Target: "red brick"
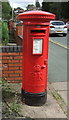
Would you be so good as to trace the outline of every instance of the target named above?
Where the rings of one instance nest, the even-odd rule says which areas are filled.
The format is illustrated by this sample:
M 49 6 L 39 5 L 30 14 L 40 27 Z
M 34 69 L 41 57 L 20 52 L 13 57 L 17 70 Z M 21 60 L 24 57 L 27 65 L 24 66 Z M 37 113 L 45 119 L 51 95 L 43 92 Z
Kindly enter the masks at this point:
M 19 54 L 22 55 L 22 53 Z
M 0 69 L 0 74 L 2 74 L 2 71 Z
M 20 70 L 22 70 L 22 67 L 19 67 Z
M 9 63 L 19 63 L 19 60 L 8 60 Z
M 15 80 L 15 78 L 13 77 L 9 77 L 5 79 L 10 81 L 11 80 Z
M 22 74 L 19 74 L 20 77 L 22 77 Z
M 1 73 L 0 77 L 1 76 L 5 77 L 5 80 L 9 81 L 7 82 L 16 83 L 20 83 L 22 80 L 22 69 L 21 71 L 22 67 L 22 53 L 1 53 L 0 56 L 1 54 L 0 59 L 1 59 L 0 64 L 1 67 L 1 62 L 3 63 L 3 71 L 2 68 L 0 68 L 0 75 Z M 2 56 L 2 57 L 1 58 L 1 56 Z M 20 69 L 20 70 L 19 71 L 19 69 Z M 1 70 L 2 70 L 2 71 L 1 72 Z
M 18 74 L 9 74 L 10 77 L 18 77 L 20 75 Z
M 14 71 L 10 71 L 6 70 L 5 72 L 4 70 L 2 71 L 5 75 L 5 73 L 14 73 Z
M 0 78 L 2 78 L 2 74 L 0 74 Z
M 0 63 L 2 63 L 2 60 L 0 60 Z
M 14 59 L 19 60 L 17 59 L 21 59 L 21 56 L 14 56 Z
M 8 68 L 7 66 L 7 68 L 3 68 L 4 71 L 9 69 Z
M 0 60 L 2 60 L 2 56 L 0 56 Z
M 11 63 L 11 65 L 9 62 L 8 66 L 11 67 L 15 65 Z
M 15 77 L 15 80 L 22 80 L 22 77 Z
M 9 67 L 9 70 L 18 70 L 20 68 L 18 67 Z
M 22 60 L 18 61 L 22 63 Z
M 22 70 L 19 70 L 15 71 L 15 73 L 19 73 L 20 74 L 21 73 L 22 75 Z
M 2 71 L 2 67 L 0 67 L 0 71 Z
M 6 59 L 9 60 L 13 60 L 14 57 L 10 56 L 4 56 L 3 55 L 2 60 Z
M 8 53 L 8 55 L 19 55 L 19 53 Z
M 2 63 L 8 63 L 8 60 L 2 60 Z
M 24 57 L 20 56 L 20 60 L 21 59 Z
M 3 58 L 1 59 L 6 60 L 4 59 L 8 60 L 10 58 L 7 56 L 3 56 Z
M 2 56 L 2 53 L 0 53 L 0 56 Z
M 7 78 L 5 79 L 7 80 L 22 80 L 22 77 L 9 77 Z
M 21 63 L 18 63 L 14 64 L 14 66 L 22 66 L 22 64 Z
M 8 55 L 7 51 L 6 53 L 2 53 L 2 55 Z
M 22 58 L 22 56 L 18 55 L 20 56 L 14 56 L 14 59 L 18 60 L 16 59 L 21 60 Z
M 21 65 L 23 64 L 19 63 L 14 64 L 16 63 L 12 64 L 14 63 L 9 63 L 8 66 L 10 67 L 14 67 L 23 66 Z
M 15 58 L 12 56 L 8 56 L 9 58 L 9 60 L 13 60 Z
M 2 77 L 8 77 L 8 74 L 2 74 Z
M 0 67 L 2 67 L 2 64 L 0 62 Z

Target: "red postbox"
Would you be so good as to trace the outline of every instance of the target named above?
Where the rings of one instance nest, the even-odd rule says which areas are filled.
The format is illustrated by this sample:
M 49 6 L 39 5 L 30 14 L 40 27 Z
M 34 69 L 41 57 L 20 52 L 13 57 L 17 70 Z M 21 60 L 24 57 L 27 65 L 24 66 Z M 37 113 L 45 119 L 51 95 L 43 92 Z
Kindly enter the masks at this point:
M 22 65 L 23 69 L 22 76 L 23 74 L 22 89 L 22 94 L 25 99 L 25 103 L 29 105 L 42 105 L 46 102 L 47 96 L 47 88 L 48 72 L 48 48 L 49 32 L 49 28 L 50 20 L 51 20 L 55 18 L 55 15 L 47 12 L 39 11 L 28 11 L 23 13 L 18 16 L 18 19 L 23 21 L 23 56 Z

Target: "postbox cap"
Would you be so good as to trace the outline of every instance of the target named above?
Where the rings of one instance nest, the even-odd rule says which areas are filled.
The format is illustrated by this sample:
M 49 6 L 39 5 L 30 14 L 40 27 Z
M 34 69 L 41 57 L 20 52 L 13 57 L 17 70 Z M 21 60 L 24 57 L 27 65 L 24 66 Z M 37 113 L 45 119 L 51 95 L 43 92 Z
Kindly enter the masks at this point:
M 29 11 L 19 14 L 18 17 L 19 20 L 28 21 L 37 20 L 41 19 L 39 20 L 46 21 L 46 20 L 49 21 L 55 19 L 55 15 L 51 13 L 42 11 L 38 10 L 40 11 L 37 10 L 35 11 Z

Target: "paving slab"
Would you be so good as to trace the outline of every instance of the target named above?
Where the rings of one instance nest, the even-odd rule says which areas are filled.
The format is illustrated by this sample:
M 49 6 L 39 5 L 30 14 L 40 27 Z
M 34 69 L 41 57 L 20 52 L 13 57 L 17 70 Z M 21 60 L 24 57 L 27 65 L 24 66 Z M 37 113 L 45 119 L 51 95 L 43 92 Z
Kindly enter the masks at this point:
M 29 106 L 25 104 L 25 103 L 20 100 L 20 115 L 22 115 L 26 118 L 67 118 L 66 113 L 65 115 L 63 111 L 57 102 L 57 100 L 54 100 L 56 99 L 52 96 L 51 91 L 48 87 L 47 94 L 47 99 L 46 103 L 42 106 Z M 11 84 L 11 86 L 13 90 L 14 91 L 15 91 L 20 94 L 21 94 L 21 84 L 14 84 L 16 85 Z
M 67 106 L 67 84 L 69 83 L 65 82 L 54 82 L 56 83 L 51 83 L 51 84 L 56 91 L 57 89 L 57 91 L 61 96 L 65 102 Z
M 55 90 L 60 90 L 67 91 L 67 82 L 52 82 L 51 84 Z
M 66 104 L 67 106 L 67 91 L 58 91 L 58 92 L 62 97 Z
M 22 103 L 21 110 L 21 112 L 20 113 L 24 115 L 22 116 L 33 118 L 67 118 L 67 117 L 63 112 L 56 100 L 54 99 L 50 93 L 48 93 L 47 96 L 47 100 L 46 104 L 42 105 L 44 106 L 38 106 L 40 107 L 36 106 L 38 107 L 33 106 L 29 106 L 25 104 Z

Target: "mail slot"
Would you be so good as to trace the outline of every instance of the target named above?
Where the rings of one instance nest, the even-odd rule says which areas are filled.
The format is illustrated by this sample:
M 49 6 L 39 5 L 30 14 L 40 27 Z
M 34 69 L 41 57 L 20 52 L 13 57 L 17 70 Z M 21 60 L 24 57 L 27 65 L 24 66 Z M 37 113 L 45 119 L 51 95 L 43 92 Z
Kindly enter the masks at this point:
M 44 33 L 45 35 L 45 30 L 31 30 L 31 33 Z
M 25 98 L 25 103 L 29 105 L 42 105 L 46 102 L 47 96 L 47 89 L 48 73 L 48 49 L 49 33 L 49 28 L 50 20 L 54 19 L 55 17 L 55 15 L 47 12 L 39 11 L 28 11 L 30 12 L 25 12 L 19 15 L 18 18 L 19 20 L 23 20 L 23 29 L 24 27 L 23 34 L 23 42 L 22 47 L 23 45 L 23 52 L 22 50 L 23 55 L 22 64 L 22 98 Z

